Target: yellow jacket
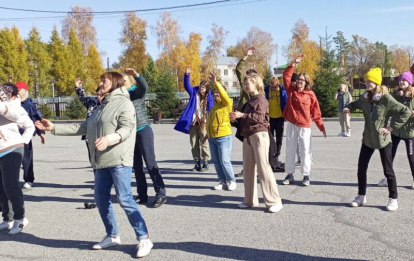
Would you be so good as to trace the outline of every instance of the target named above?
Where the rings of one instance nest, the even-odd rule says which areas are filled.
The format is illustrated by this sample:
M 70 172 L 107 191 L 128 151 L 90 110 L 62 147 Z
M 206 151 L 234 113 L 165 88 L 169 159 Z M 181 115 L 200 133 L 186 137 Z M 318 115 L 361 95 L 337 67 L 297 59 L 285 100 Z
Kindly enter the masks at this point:
M 220 102 L 216 102 L 209 113 L 207 120 L 207 126 L 206 124 L 207 133 L 208 138 L 217 138 L 230 135 L 232 134 L 231 126 L 230 122 L 229 113 L 232 112 L 233 106 L 233 101 L 229 96 L 227 92 L 219 82 L 215 82 L 214 84 L 217 91 L 218 91 L 221 98 Z

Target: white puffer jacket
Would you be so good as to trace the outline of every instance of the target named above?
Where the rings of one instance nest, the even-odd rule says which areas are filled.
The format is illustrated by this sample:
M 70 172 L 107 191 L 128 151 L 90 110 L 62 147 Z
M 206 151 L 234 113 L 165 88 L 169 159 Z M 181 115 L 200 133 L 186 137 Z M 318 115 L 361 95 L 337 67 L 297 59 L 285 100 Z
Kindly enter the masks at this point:
M 33 136 L 35 129 L 34 125 L 32 121 L 23 107 L 21 107 L 20 99 L 17 99 L 5 102 L 0 102 L 0 152 L 3 152 L 13 148 L 20 147 L 24 145 L 29 143 Z M 19 132 L 19 127 L 25 130 L 22 136 Z

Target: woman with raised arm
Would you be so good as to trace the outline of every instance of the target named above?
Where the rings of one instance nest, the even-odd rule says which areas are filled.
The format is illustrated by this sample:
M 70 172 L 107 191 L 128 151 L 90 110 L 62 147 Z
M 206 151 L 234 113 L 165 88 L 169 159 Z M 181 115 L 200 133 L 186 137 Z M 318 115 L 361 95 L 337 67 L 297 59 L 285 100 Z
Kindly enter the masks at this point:
M 189 101 L 182 115 L 174 128 L 176 130 L 190 135 L 191 150 L 195 165 L 192 171 L 208 171 L 208 160 L 210 159 L 208 142 L 203 144 L 202 141 L 206 135 L 206 121 L 209 113 L 214 104 L 212 95 L 209 89 L 210 84 L 208 81 L 202 80 L 199 86 L 193 87 L 190 83 L 190 67 L 187 67 L 184 77 L 184 87 L 190 96 Z M 203 166 L 201 166 L 201 159 L 204 159 Z
M 269 149 L 270 145 L 269 128 L 269 104 L 264 94 L 264 86 L 262 78 L 257 75 L 245 76 L 244 87 L 251 97 L 244 107 L 243 112 L 236 111 L 230 113 L 230 118 L 232 122 L 240 119 L 238 123 L 239 127 L 239 132 L 243 141 L 243 165 L 244 175 L 245 197 L 243 202 L 238 205 L 239 208 L 248 208 L 259 205 L 257 190 L 257 176 L 259 176 L 265 204 L 269 212 L 275 213 L 280 211 L 283 207 L 272 169 L 269 163 Z
M 381 84 L 382 80 L 382 73 L 380 68 L 372 68 L 365 76 L 366 92 L 357 100 L 345 106 L 343 113 L 349 113 L 355 109 L 359 109 L 363 111 L 365 122 L 363 134 L 362 144 L 358 161 L 358 194 L 349 206 L 354 207 L 361 206 L 366 203 L 367 175 L 368 164 L 375 150 L 378 149 L 380 154 L 384 175 L 388 180 L 389 200 L 385 210 L 394 211 L 398 209 L 398 203 L 397 182 L 392 163 L 392 141 L 390 132 L 401 128 L 408 121 L 412 114 L 411 110 L 406 106 L 396 101 Z M 385 127 L 385 121 L 387 113 L 394 116 L 390 126 Z
M 310 78 L 307 73 L 299 73 L 296 80 L 296 85 L 292 84 L 291 80 L 294 69 L 304 58 L 303 54 L 298 56 L 292 64 L 284 70 L 283 78 L 288 97 L 287 103 L 283 115 L 287 122 L 286 143 L 286 150 L 285 171 L 287 174 L 283 182 L 284 186 L 294 183 L 295 161 L 295 155 L 298 141 L 299 139 L 299 147 L 301 158 L 300 167 L 303 177 L 302 186 L 310 186 L 311 165 L 312 167 L 311 154 L 311 124 L 313 120 L 326 139 L 326 134 L 324 125 L 321 116 L 318 99 L 312 89 Z
M 226 89 L 216 80 L 216 76 L 212 73 L 210 73 L 210 80 L 214 85 L 213 95 L 215 103 L 208 116 L 207 121 L 207 134 L 202 142 L 205 143 L 208 137 L 212 159 L 219 179 L 219 184 L 213 187 L 216 190 L 220 190 L 224 188 L 231 191 L 237 188 L 233 167 L 231 162 L 232 140 L 232 133 L 229 114 L 233 109 L 233 101 L 229 96 Z
M 106 230 L 106 235 L 100 243 L 95 244 L 92 248 L 98 250 L 121 244 L 117 223 L 112 205 L 110 192 L 113 185 L 120 204 L 124 210 L 139 242 L 136 257 L 143 257 L 148 255 L 153 245 L 149 238 L 147 227 L 139 208 L 133 198 L 131 188 L 131 176 L 134 152 L 136 123 L 135 109 L 131 101 L 127 90 L 124 86 L 124 80 L 122 75 L 116 72 L 106 72 L 101 77 L 101 90 L 104 97 L 101 106 L 94 110 L 89 118 L 81 124 L 54 124 L 44 118 L 41 122 L 36 122 L 36 126 L 52 132 L 52 134 L 65 136 L 86 135 L 89 141 L 92 165 L 95 170 L 95 186 L 94 193 L 97 206 Z

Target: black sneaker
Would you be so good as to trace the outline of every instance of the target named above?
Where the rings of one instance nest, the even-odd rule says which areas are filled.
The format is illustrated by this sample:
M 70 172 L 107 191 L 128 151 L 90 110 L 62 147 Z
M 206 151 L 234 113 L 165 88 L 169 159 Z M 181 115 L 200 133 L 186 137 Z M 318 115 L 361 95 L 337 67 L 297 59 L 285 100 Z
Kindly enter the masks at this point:
M 300 166 L 301 165 L 301 161 L 299 159 L 295 164 L 295 166 Z
M 235 174 L 235 177 L 243 177 L 243 170 L 241 170 L 241 172 L 237 174 Z
M 167 198 L 156 198 L 152 204 L 151 208 L 152 206 L 152 208 L 156 208 L 160 207 L 165 203 L 167 202 Z
M 201 171 L 201 165 L 200 161 L 196 161 L 196 163 L 192 170 L 191 169 L 192 172 Z
M 201 170 L 201 172 L 204 172 L 209 170 L 208 162 L 205 162 L 202 167 Z

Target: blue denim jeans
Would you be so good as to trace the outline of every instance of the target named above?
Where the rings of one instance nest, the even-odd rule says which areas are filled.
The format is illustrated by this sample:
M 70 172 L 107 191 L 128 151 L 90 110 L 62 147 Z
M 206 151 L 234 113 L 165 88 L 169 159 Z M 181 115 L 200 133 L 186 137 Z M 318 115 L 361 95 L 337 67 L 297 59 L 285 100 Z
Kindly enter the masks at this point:
M 107 236 L 118 236 L 119 234 L 117 223 L 112 205 L 110 192 L 113 184 L 115 189 L 120 205 L 124 210 L 127 215 L 128 219 L 136 234 L 138 240 L 147 239 L 148 237 L 148 232 L 145 221 L 138 206 L 133 198 L 131 188 L 131 178 L 132 168 L 121 165 L 101 169 L 97 169 L 95 173 L 95 184 L 94 191 L 95 201 L 99 210 L 100 215 L 106 230 Z
M 216 138 L 210 138 L 208 139 L 210 147 L 210 151 L 213 162 L 220 181 L 234 181 L 235 177 L 231 161 L 232 139 L 232 135 Z

